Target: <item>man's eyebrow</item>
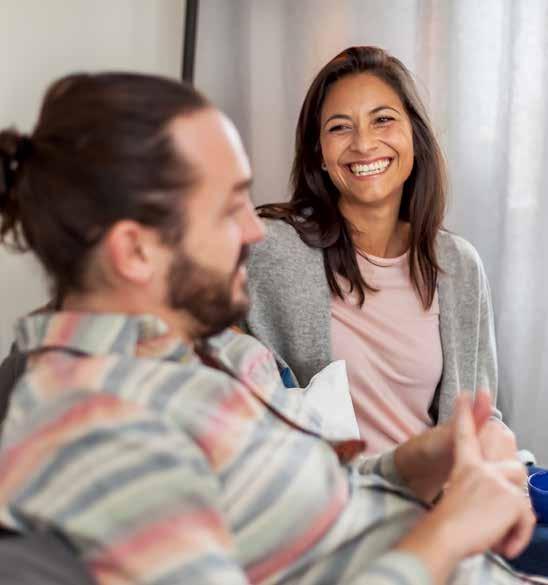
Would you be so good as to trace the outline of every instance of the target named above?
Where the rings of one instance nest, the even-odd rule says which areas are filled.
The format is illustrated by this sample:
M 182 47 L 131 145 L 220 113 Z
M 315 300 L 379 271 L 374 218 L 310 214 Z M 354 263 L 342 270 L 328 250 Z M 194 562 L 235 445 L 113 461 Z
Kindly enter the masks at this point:
M 236 183 L 233 187 L 233 192 L 239 192 L 248 190 L 251 186 L 253 181 L 252 178 L 249 178 Z
M 252 178 L 239 181 L 234 184 L 231 192 L 231 196 L 228 197 L 223 207 L 225 210 L 229 210 L 234 205 L 235 201 L 239 201 L 241 199 L 241 195 L 245 194 L 250 188 L 252 184 Z

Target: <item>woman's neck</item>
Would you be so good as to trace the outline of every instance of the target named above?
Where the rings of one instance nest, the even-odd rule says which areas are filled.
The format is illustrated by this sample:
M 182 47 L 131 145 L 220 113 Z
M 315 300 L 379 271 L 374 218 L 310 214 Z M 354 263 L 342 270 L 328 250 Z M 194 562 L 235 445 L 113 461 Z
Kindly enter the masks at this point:
M 410 224 L 399 219 L 399 207 L 372 209 L 363 205 L 348 205 L 341 201 L 340 211 L 350 224 L 351 236 L 355 247 L 364 253 L 383 258 L 392 258 L 400 256 L 408 250 L 410 238 Z

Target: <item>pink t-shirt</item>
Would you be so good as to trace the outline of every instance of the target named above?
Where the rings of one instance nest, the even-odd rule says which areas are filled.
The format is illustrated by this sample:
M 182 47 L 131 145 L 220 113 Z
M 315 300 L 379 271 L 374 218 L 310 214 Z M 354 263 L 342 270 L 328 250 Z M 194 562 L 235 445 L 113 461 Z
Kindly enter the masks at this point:
M 358 264 L 367 282 L 380 291 L 367 293 L 364 305 L 360 309 L 355 292 L 347 296 L 345 302 L 334 295 L 331 305 L 331 323 L 332 351 L 334 359 L 346 361 L 350 389 L 361 435 L 366 441 L 368 454 L 378 453 L 396 445 L 419 433 L 432 424 L 428 411 L 441 376 L 443 363 L 439 326 L 439 307 L 437 291 L 430 309 L 425 311 L 412 285 L 409 274 L 408 253 L 396 258 L 388 259 L 368 256 L 375 264 L 358 255 Z M 339 279 L 344 291 L 348 289 L 348 283 L 343 279 Z

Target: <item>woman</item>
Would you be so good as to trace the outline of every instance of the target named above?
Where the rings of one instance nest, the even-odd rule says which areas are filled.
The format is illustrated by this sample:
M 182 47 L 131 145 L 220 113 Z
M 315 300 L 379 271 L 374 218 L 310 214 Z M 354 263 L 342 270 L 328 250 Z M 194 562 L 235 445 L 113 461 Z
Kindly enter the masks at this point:
M 251 311 L 245 327 L 275 351 L 286 385 L 306 385 L 313 375 L 333 360 L 346 359 L 350 389 L 362 437 L 368 441 L 370 452 L 378 452 L 398 444 L 431 425 L 449 419 L 457 393 L 462 389 L 488 388 L 496 399 L 497 371 L 493 318 L 488 283 L 479 256 L 470 244 L 442 229 L 446 200 L 445 163 L 410 74 L 401 62 L 376 47 L 352 47 L 339 54 L 318 73 L 307 94 L 298 120 L 290 202 L 259 207 L 267 228 L 267 239 L 252 251 L 249 268 Z

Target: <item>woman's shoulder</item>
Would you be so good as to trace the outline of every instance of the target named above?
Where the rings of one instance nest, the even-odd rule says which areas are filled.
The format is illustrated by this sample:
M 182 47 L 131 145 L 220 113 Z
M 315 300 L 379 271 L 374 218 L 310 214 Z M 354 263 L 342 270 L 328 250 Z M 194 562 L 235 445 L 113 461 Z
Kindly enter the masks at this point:
M 323 286 L 325 279 L 322 253 L 320 249 L 309 246 L 303 241 L 295 228 L 283 220 L 265 219 L 265 238 L 251 247 L 249 259 L 247 264 L 249 288 L 252 293 L 255 288 L 271 288 L 275 286 L 289 287 L 293 285 L 297 286 L 305 282 L 315 286 Z
M 263 240 L 252 246 L 251 253 L 251 257 L 252 261 L 271 259 L 277 259 L 290 257 L 296 260 L 301 259 L 306 262 L 315 257 L 321 257 L 321 251 L 306 244 L 301 238 L 297 230 L 286 221 L 279 219 L 275 219 L 263 218 L 265 229 L 265 236 Z
M 265 240 L 272 243 L 283 242 L 281 243 L 288 242 L 301 241 L 298 233 L 294 226 L 282 219 L 264 218 L 262 220 L 265 226 L 266 233 Z
M 484 270 L 481 259 L 475 247 L 468 241 L 462 237 L 448 231 L 444 230 L 439 232 L 436 242 L 437 246 L 437 258 L 441 269 L 448 274 L 464 278 L 468 276 L 483 274 Z
M 457 261 L 472 266 L 477 265 L 481 265 L 481 259 L 475 247 L 468 241 L 464 238 L 446 230 L 443 230 L 438 233 L 437 240 L 437 250 L 440 263 L 445 262 L 449 263 Z

